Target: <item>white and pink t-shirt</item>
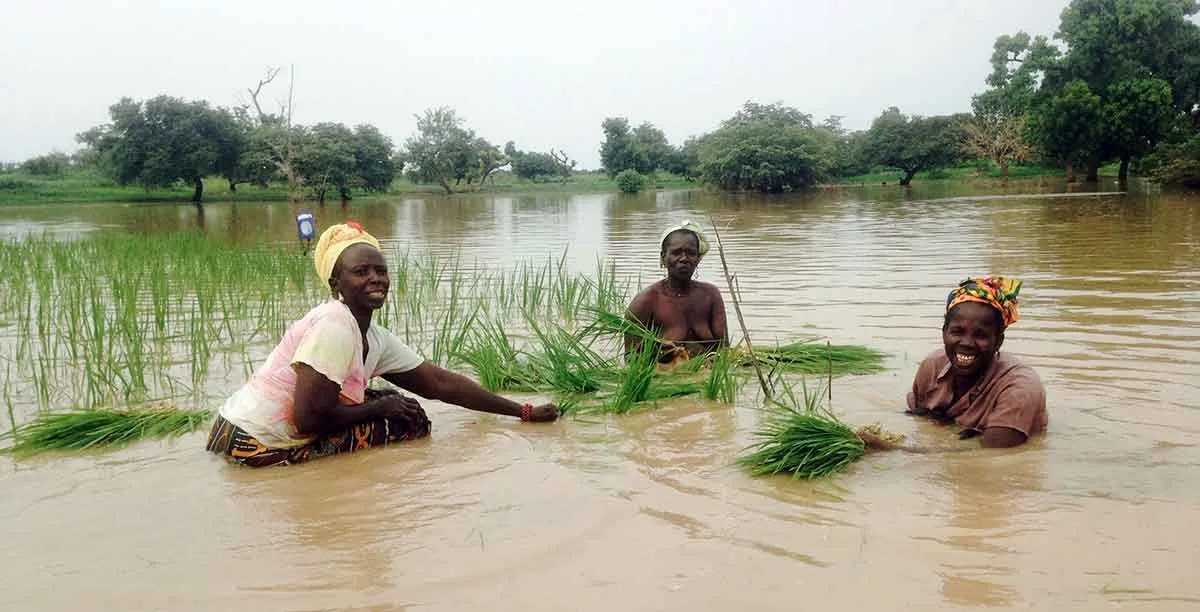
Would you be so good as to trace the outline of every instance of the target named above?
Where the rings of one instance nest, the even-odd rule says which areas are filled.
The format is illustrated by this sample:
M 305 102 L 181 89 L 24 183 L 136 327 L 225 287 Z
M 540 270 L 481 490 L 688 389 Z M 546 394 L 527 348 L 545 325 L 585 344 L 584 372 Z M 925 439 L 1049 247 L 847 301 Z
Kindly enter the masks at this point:
M 341 387 L 339 399 L 343 405 L 362 403 L 369 379 L 385 374 L 412 370 L 423 362 L 423 358 L 385 329 L 372 323 L 367 332 L 367 353 L 364 361 L 362 337 L 356 321 L 348 308 L 341 301 L 331 300 L 310 310 L 303 318 L 290 325 L 283 338 L 246 384 L 225 401 L 219 412 L 228 421 L 241 428 L 270 448 L 293 448 L 310 442 L 312 438 L 299 435 L 294 425 L 293 416 L 296 375 L 293 365 L 300 362 L 308 365 Z

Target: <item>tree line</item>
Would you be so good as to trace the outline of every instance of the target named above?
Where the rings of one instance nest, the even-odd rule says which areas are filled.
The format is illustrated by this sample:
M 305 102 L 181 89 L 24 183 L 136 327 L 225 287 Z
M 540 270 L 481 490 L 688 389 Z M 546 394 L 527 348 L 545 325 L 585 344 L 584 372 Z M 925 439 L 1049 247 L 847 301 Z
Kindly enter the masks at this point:
M 635 126 L 624 116 L 603 119 L 600 155 L 603 171 L 625 191 L 639 191 L 661 171 L 726 190 L 791 191 L 884 168 L 897 170 L 905 186 L 921 171 L 934 171 L 966 161 L 985 160 L 1007 178 L 1010 165 L 1028 162 L 1063 168 L 1070 182 L 1081 169 L 1085 180 L 1097 181 L 1100 165 L 1119 161 L 1119 179 L 1125 180 L 1130 170 L 1168 182 L 1200 186 L 1200 28 L 1190 18 L 1200 11 L 1198 0 L 1074 0 L 1062 13 L 1060 26 L 1052 38 L 1019 32 L 996 39 L 986 90 L 971 100 L 971 112 L 938 116 L 909 115 L 894 107 L 886 108 L 865 130 L 847 131 L 837 115 L 816 123 L 810 115 L 787 105 L 748 102 L 709 132 L 672 146 L 661 129 L 646 121 Z M 193 200 L 201 201 L 204 176 L 223 176 L 233 191 L 240 185 L 285 181 L 293 199 L 307 194 L 322 202 L 330 192 L 345 200 L 355 191 L 385 191 L 402 172 L 415 183 L 436 184 L 446 191 L 482 185 L 503 170 L 531 181 L 565 181 L 575 172 L 576 162 L 560 150 L 522 151 L 510 140 L 502 148 L 475 134 L 452 108 L 432 108 L 417 117 L 416 133 L 398 147 L 374 126 L 331 123 L 292 125 L 291 98 L 276 112 L 267 112 L 260 104 L 261 93 L 280 73 L 275 68 L 248 91 L 252 104 L 229 108 L 164 96 L 142 101 L 123 99 L 108 109 L 111 121 L 77 136 L 85 146 L 78 159 L 103 169 L 118 182 L 159 188 L 182 181 L 194 186 Z M 32 173 L 51 172 L 69 161 L 59 153 L 28 160 L 22 167 Z
M 1076 169 L 1083 169 L 1087 181 L 1097 181 L 1100 165 L 1119 161 L 1118 180 L 1125 181 L 1133 165 L 1139 173 L 1167 182 L 1200 187 L 1200 26 L 1189 19 L 1200 11 L 1197 0 L 1075 0 L 1061 13 L 1061 24 L 1052 39 L 1023 32 L 1001 36 L 995 41 L 987 90 L 972 99 L 972 113 L 925 117 L 906 115 L 893 106 L 874 119 L 868 130 L 847 132 L 835 116 L 816 126 L 810 116 L 788 106 L 748 103 L 714 131 L 673 148 L 653 125 L 645 123 L 632 130 L 624 117 L 604 120 L 601 158 L 607 172 L 634 191 L 642 184 L 632 176 L 667 170 L 729 190 L 754 189 L 766 192 L 802 189 L 822 181 L 867 173 L 874 167 L 900 170 L 900 185 L 908 185 L 918 172 L 936 170 L 968 160 L 989 160 L 1006 179 L 1013 163 L 1030 162 L 1064 168 L 1068 181 L 1076 180 Z

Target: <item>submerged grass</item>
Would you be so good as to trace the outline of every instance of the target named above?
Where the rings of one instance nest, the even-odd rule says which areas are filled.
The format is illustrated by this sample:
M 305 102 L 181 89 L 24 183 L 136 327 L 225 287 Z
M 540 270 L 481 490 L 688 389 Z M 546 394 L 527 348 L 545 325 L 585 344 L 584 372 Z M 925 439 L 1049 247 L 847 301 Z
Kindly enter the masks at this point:
M 7 450 L 15 455 L 26 456 L 49 450 L 79 450 L 104 447 L 122 447 L 140 439 L 178 436 L 194 431 L 207 424 L 212 414 L 205 410 L 181 410 L 169 407 L 147 407 L 114 410 L 102 409 L 76 410 L 40 413 L 34 420 L 17 427 L 12 434 L 14 444 Z

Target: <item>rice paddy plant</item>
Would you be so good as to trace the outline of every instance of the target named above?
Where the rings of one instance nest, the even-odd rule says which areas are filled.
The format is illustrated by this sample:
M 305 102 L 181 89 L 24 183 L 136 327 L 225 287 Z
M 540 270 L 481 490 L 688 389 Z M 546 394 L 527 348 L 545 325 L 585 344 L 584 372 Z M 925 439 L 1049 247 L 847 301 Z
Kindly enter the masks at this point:
M 806 340 L 770 347 L 755 346 L 755 356 L 765 368 L 803 374 L 827 374 L 831 369 L 834 376 L 849 374 L 868 374 L 882 371 L 883 353 L 867 347 L 852 345 L 832 345 L 822 344 L 814 340 Z M 749 354 L 743 354 L 738 365 L 750 365 Z
M 748 448 L 749 452 L 737 458 L 737 462 L 755 476 L 787 473 L 798 479 L 820 478 L 838 472 L 866 453 L 866 446 L 850 427 L 837 418 L 822 402 L 824 388 L 811 390 L 802 379 L 799 397 L 792 385 L 787 384 L 780 376 L 773 376 L 776 395 L 767 404 L 765 421 L 752 435 L 759 440 Z
M 540 384 L 533 372 L 532 367 L 526 362 L 522 362 L 519 351 L 515 348 L 502 323 L 493 320 L 480 322 L 466 341 L 464 349 L 457 355 L 458 359 L 472 367 L 478 376 L 481 386 L 493 392 L 509 391 L 524 392 L 534 392 L 550 390 L 545 384 Z
M 530 369 L 536 380 L 560 392 L 586 394 L 600 390 L 606 373 L 613 370 L 607 361 L 592 350 L 582 337 L 568 332 L 560 326 L 539 324 L 530 313 L 526 312 L 526 323 L 536 337 L 541 350 L 529 360 Z
M 733 368 L 738 355 L 730 349 L 721 349 L 711 354 L 709 372 L 704 382 L 701 394 L 706 399 L 719 401 L 726 404 L 733 404 L 740 386 L 738 379 L 733 374 Z
M 656 370 L 658 353 L 657 347 L 653 343 L 643 342 L 628 354 L 626 368 L 619 388 L 609 405 L 611 411 L 620 414 L 626 413 L 632 410 L 635 405 L 648 399 Z
M 101 447 L 121 447 L 140 439 L 170 437 L 192 432 L 205 425 L 212 415 L 206 410 L 183 410 L 167 407 L 147 407 L 116 410 L 95 409 L 41 412 L 35 419 L 16 428 L 9 436 L 14 440 L 8 451 L 16 455 L 25 456 L 48 450 L 79 450 Z

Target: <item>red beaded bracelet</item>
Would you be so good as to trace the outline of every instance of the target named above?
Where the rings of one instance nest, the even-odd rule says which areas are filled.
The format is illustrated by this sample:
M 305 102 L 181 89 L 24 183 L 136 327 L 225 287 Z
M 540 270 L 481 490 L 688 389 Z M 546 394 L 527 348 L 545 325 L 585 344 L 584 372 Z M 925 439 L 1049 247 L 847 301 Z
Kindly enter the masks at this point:
M 533 405 L 529 403 L 524 403 L 521 408 L 521 413 L 520 417 L 522 421 L 529 421 L 531 420 Z

